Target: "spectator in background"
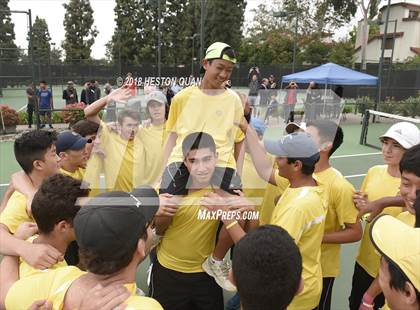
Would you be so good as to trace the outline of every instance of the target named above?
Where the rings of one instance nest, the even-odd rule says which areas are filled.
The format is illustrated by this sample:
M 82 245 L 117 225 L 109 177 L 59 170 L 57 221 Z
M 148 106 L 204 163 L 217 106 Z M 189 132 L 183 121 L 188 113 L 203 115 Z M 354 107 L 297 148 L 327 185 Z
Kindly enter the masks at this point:
M 254 75 L 256 75 L 258 80 L 260 73 L 259 67 L 255 64 L 254 65 L 254 66 L 250 68 L 248 76 L 248 79 L 251 80 Z
M 37 103 L 37 99 L 36 90 L 33 83 L 31 83 L 26 90 L 27 97 L 28 101 L 27 104 L 28 124 L 28 128 L 31 128 L 33 123 L 33 114 L 35 107 Z
M 137 94 L 137 81 L 134 80 L 131 72 L 128 72 L 124 82 L 124 85 L 128 87 L 130 91 L 130 95 L 133 97 L 135 97 Z
M 63 91 L 62 99 L 64 99 L 66 103 L 66 105 L 77 103 L 78 103 L 78 98 L 77 91 L 74 87 L 74 85 L 73 81 L 68 81 L 67 84 L 67 88 L 64 90 Z
M 46 81 L 41 81 L 40 84 L 40 88 L 38 94 L 37 94 L 39 102 L 39 115 L 42 116 L 42 123 L 41 128 L 45 128 L 46 119 L 48 119 L 48 123 L 50 128 L 53 128 L 51 118 L 51 114 L 53 107 L 53 102 L 52 93 L 50 89 L 47 89 L 47 85 Z
M 107 106 L 106 113 L 106 121 L 109 122 L 115 122 L 116 120 L 116 103 L 114 100 L 110 100 L 110 101 Z M 112 92 L 112 88 L 111 84 L 107 83 L 106 83 L 104 87 L 104 92 L 106 96 L 110 94 Z
M 251 80 L 249 84 L 249 89 L 248 98 L 250 106 L 253 110 L 255 110 L 255 106 L 256 100 L 258 96 L 259 84 L 258 80 L 258 76 L 257 74 L 253 74 L 251 78 Z
M 95 80 L 91 80 L 85 84 L 85 88 L 82 90 L 81 97 L 81 101 L 83 102 L 87 105 L 89 105 L 99 99 L 100 99 L 100 89 L 98 92 L 98 87 L 96 86 L 96 82 Z
M 321 93 L 319 89 L 318 90 L 318 85 L 313 81 L 311 81 L 306 92 L 306 100 L 304 105 L 305 107 L 305 121 L 308 122 L 315 120 L 316 120 L 316 112 L 315 114 L 317 103 L 318 105 L 321 101 Z
M 182 90 L 182 88 L 179 84 L 179 79 L 177 78 L 175 83 L 170 87 L 172 88 L 170 88 L 173 93 L 173 96 L 175 96 L 178 92 Z M 170 105 L 170 101 L 168 100 L 169 105 Z
M 96 97 L 95 101 L 99 99 L 100 97 L 101 99 L 101 93 L 100 86 L 98 81 L 95 81 L 94 86 L 95 84 L 95 99 Z
M 294 122 L 294 109 L 297 102 L 297 88 L 298 88 L 297 84 L 293 81 L 292 80 L 286 88 L 287 92 L 284 101 L 283 107 L 284 109 L 284 120 L 286 124 L 290 121 L 290 122 Z

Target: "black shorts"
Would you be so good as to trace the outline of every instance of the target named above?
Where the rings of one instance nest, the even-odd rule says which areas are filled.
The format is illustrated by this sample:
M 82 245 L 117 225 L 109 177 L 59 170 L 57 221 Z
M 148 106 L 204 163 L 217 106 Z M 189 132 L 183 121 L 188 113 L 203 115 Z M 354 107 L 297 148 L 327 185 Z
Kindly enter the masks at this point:
M 40 110 L 39 113 L 39 115 L 44 116 L 46 115 L 50 117 L 51 115 L 51 110 Z
M 150 291 L 150 296 L 158 301 L 165 310 L 224 310 L 223 292 L 222 288 L 218 286 L 213 277 L 209 276 L 205 272 L 189 273 L 182 273 L 164 267 L 157 261 L 153 264 Z
M 188 195 L 189 173 L 187 168 L 183 162 L 175 162 L 168 165 L 163 173 L 159 191 L 160 194 L 167 193 L 174 195 Z M 222 189 L 227 192 L 234 194 L 234 190 L 241 190 L 242 186 L 241 179 L 234 169 L 226 167 L 216 167 L 212 177 L 211 184 Z

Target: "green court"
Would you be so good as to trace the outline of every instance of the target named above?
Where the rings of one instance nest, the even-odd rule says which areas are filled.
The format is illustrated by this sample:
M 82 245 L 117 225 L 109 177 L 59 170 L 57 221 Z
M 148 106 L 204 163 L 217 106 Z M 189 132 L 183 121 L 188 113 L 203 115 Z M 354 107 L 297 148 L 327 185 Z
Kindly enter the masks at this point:
M 364 176 L 369 168 L 375 165 L 382 163 L 382 158 L 379 151 L 373 148 L 364 146 L 358 144 L 360 135 L 361 127 L 359 124 L 346 124 L 345 121 L 342 125 L 344 132 L 344 143 L 334 155 L 332 159 L 333 166 L 340 170 L 357 189 L 359 189 Z M 358 244 L 351 244 L 342 246 L 341 257 L 341 274 L 335 281 L 333 293 L 332 309 L 343 310 L 348 308 L 347 299 L 349 295 L 351 287 L 351 279 L 353 271 L 355 257 L 357 253 Z M 5 141 L 0 143 L 0 170 L 1 196 L 5 189 L 4 184 L 8 183 L 9 176 L 14 172 L 20 170 L 13 156 L 13 141 Z M 139 266 L 137 280 L 139 286 L 143 291 L 147 292 L 146 277 L 146 273 L 149 263 L 146 261 Z M 279 128 L 271 128 L 266 131 L 266 138 L 275 138 L 280 131 Z M 381 130 L 376 137 L 384 131 L 390 125 L 381 124 Z M 229 293 L 225 293 L 225 301 L 232 295 Z

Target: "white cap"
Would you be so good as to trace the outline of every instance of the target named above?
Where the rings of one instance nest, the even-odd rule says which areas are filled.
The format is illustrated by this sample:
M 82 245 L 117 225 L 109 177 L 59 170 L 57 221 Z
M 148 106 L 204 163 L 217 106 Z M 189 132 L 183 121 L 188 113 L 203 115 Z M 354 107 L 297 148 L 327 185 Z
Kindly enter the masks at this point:
M 154 101 L 158 102 L 165 105 L 168 103 L 166 97 L 161 91 L 155 90 L 151 92 L 146 96 L 146 104 L 149 104 L 149 102 Z
M 290 122 L 286 125 L 285 130 L 288 135 L 296 131 L 305 131 L 306 129 L 306 123 L 304 122 L 302 122 L 299 124 L 295 122 Z
M 415 125 L 411 123 L 407 122 L 400 122 L 391 126 L 384 135 L 379 138 L 391 138 L 398 142 L 403 148 L 408 149 L 420 143 L 420 129 Z

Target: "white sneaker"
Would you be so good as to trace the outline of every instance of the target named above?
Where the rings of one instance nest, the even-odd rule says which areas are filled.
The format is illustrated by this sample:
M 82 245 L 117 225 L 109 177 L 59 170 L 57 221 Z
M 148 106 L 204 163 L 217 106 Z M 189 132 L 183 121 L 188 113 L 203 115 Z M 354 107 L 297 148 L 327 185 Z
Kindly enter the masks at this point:
M 222 260 L 224 261 L 220 264 L 213 263 L 210 257 L 210 256 L 203 262 L 202 266 L 203 270 L 209 275 L 213 277 L 218 285 L 224 289 L 224 290 L 232 292 L 236 292 L 236 288 L 228 279 L 228 274 L 230 269 L 230 265 L 228 261 L 226 260 Z

